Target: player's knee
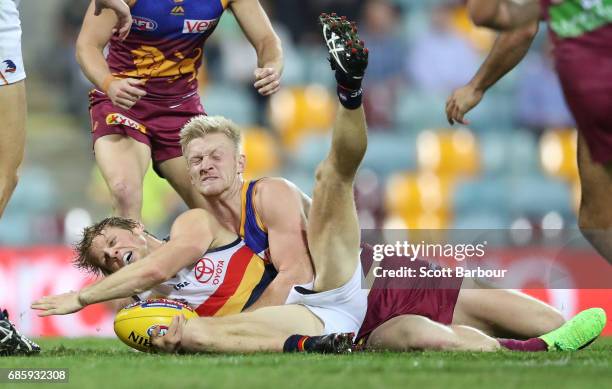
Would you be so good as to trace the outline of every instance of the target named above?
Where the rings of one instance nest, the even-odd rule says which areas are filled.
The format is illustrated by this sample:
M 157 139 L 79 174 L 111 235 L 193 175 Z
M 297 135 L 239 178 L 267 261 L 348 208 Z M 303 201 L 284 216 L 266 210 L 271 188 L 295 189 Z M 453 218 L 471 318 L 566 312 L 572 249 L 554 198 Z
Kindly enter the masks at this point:
M 318 165 L 315 174 L 315 182 L 316 186 L 320 187 L 329 183 L 336 185 L 343 183 L 351 186 L 357 170 L 343 171 L 340 165 L 331 158 L 328 157 Z
M 109 183 L 109 187 L 114 200 L 117 205 L 120 209 L 126 209 L 132 206 L 140 201 L 141 192 L 141 188 L 135 185 L 124 180 L 117 180 Z

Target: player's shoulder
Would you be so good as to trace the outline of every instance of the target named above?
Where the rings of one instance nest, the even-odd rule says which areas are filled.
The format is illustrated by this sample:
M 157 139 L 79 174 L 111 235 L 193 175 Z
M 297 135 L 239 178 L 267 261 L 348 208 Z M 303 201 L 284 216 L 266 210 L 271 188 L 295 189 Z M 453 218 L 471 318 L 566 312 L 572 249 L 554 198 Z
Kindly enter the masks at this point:
M 204 209 L 197 208 L 195 209 L 191 209 L 184 212 L 177 217 L 173 224 L 173 228 L 181 227 L 182 228 L 195 228 L 199 226 L 209 226 L 213 223 L 216 223 L 216 220 L 212 214 L 208 211 Z
M 270 202 L 278 201 L 279 200 L 286 196 L 296 196 L 296 198 L 301 198 L 302 191 L 292 182 L 282 177 L 266 177 L 266 178 L 259 179 L 255 185 L 256 193 L 256 197 L 259 201 Z

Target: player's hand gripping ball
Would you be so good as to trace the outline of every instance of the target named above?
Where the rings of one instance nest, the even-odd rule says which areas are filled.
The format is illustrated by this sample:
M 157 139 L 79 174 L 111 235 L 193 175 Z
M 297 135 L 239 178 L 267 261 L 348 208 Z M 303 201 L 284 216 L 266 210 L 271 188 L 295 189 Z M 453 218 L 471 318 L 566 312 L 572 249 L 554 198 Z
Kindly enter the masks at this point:
M 137 350 L 145 352 L 153 352 L 150 339 L 155 327 L 159 326 L 162 336 L 171 324 L 173 317 L 183 314 L 187 320 L 198 317 L 197 313 L 193 309 L 186 305 L 176 301 L 165 299 L 152 299 L 131 304 L 119 311 L 116 316 L 114 322 L 114 330 L 119 339 L 127 345 Z

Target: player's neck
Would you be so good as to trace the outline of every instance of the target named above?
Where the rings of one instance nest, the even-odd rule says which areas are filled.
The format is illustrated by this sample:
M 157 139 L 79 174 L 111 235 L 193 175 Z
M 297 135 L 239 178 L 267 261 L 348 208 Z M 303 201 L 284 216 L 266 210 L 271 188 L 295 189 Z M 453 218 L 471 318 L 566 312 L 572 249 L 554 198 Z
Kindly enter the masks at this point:
M 159 248 L 163 243 L 164 242 L 153 235 L 145 231 L 144 237 L 146 241 L 147 246 L 147 255 L 151 253 L 153 251 Z
M 212 197 L 207 197 L 206 199 L 209 206 L 207 210 L 213 213 L 221 225 L 235 233 L 239 233 L 240 227 L 242 207 L 242 191 L 244 180 L 240 176 L 229 188 L 218 196 Z

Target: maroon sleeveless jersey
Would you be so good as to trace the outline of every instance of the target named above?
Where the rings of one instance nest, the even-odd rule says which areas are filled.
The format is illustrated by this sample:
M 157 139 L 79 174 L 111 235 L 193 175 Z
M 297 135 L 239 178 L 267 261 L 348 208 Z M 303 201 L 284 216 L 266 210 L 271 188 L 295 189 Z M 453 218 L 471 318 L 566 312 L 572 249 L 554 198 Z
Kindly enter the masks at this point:
M 204 43 L 214 30 L 227 4 L 227 0 L 137 0 L 131 9 L 133 20 L 131 32 L 123 42 L 113 36 L 110 43 L 107 59 L 111 72 L 117 77 L 128 77 L 147 80 L 145 86 L 147 93 L 146 99 L 156 99 L 173 100 L 187 97 L 197 92 L 197 72 L 202 62 Z

